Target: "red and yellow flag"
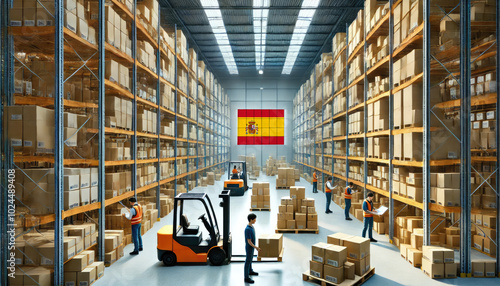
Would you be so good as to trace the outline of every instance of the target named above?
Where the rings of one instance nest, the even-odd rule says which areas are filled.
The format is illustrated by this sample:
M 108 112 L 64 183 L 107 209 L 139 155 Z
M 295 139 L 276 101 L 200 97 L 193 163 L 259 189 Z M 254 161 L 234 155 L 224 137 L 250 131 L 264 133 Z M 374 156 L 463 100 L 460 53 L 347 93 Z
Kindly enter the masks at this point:
M 284 145 L 284 109 L 238 109 L 238 145 Z

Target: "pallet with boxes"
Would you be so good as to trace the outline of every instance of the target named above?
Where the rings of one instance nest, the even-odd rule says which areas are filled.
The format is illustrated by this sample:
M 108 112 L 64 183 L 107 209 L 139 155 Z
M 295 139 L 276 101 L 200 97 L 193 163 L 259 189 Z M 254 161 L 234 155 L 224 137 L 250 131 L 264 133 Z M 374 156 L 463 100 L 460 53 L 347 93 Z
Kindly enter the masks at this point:
M 291 168 L 278 168 L 278 173 L 276 179 L 276 188 L 288 188 L 294 186 L 295 186 L 295 169 Z
M 267 182 L 256 182 L 252 184 L 252 189 L 251 204 L 250 211 L 270 211 L 271 209 L 270 196 L 270 184 Z
M 358 282 L 371 277 L 374 273 L 374 269 L 370 264 L 370 239 L 339 233 L 327 236 L 327 243 L 321 242 L 317 243 L 312 246 L 312 253 L 310 263 L 310 270 L 303 273 L 303 281 L 314 280 L 323 282 L 322 285 L 328 284 L 331 285 L 358 285 Z
M 296 233 L 303 232 L 311 232 L 318 233 L 318 219 L 315 207 L 315 199 L 305 197 L 305 187 L 290 187 L 290 196 L 284 197 L 281 198 L 281 204 L 279 207 L 279 212 L 277 215 L 277 227 L 276 232 L 284 232 L 291 231 Z

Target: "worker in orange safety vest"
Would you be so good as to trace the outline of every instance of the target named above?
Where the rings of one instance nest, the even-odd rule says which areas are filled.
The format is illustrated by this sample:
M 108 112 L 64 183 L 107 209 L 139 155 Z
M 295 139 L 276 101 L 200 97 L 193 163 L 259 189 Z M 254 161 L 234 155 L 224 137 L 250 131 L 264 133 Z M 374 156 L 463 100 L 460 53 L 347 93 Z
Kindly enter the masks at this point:
M 138 252 L 143 250 L 143 247 L 141 233 L 141 227 L 143 210 L 141 205 L 137 203 L 136 197 L 131 197 L 129 201 L 131 208 L 128 210 L 131 212 L 122 215 L 131 221 L 132 233 L 132 237 L 134 245 L 134 251 L 129 254 L 131 255 L 136 255 L 140 253 Z

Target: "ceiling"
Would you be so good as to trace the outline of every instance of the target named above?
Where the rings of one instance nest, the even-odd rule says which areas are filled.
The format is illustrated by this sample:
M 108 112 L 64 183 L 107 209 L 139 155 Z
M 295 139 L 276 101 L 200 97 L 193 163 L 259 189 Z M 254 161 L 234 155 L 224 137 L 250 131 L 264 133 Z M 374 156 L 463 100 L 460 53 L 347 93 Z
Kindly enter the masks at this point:
M 302 0 L 271 0 L 268 18 L 265 59 L 263 68 L 265 77 L 305 79 L 313 67 L 320 59 L 320 55 L 325 52 L 331 52 L 331 41 L 335 33 L 346 30 L 346 23 L 351 23 L 355 18 L 357 13 L 363 4 L 364 0 L 321 0 L 317 8 L 293 68 L 291 75 L 281 75 L 297 18 L 302 4 Z M 205 12 L 199 0 L 159 0 L 162 18 L 161 20 L 162 26 L 171 26 L 175 24 L 181 26 L 190 39 L 195 40 L 189 42 L 190 47 L 194 46 L 208 65 L 218 78 L 232 78 L 236 77 L 249 78 L 256 78 L 261 77 L 256 68 L 253 19 L 252 0 L 218 0 L 222 16 L 239 74 L 230 76 Z

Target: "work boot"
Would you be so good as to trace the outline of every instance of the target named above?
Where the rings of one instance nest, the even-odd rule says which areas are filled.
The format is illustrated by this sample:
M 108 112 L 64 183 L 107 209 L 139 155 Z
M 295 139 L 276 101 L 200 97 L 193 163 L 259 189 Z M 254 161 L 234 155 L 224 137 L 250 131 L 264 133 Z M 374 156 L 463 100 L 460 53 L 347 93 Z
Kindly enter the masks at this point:
M 375 242 L 376 243 L 378 241 L 372 238 L 370 238 L 370 242 Z
M 345 220 L 352 221 L 352 218 L 348 217 L 349 218 L 345 218 L 347 219 Z
M 258 274 L 260 273 L 256 272 L 253 271 L 249 273 L 249 275 L 256 276 L 260 275 Z
M 143 251 L 143 250 L 142 246 L 140 249 L 139 247 L 139 251 Z
M 255 281 L 250 278 L 245 278 L 244 282 L 245 280 L 245 283 L 248 283 L 253 284 L 254 282 Z
M 137 251 L 132 251 L 134 252 L 130 252 L 130 255 L 137 255 L 140 253 Z

